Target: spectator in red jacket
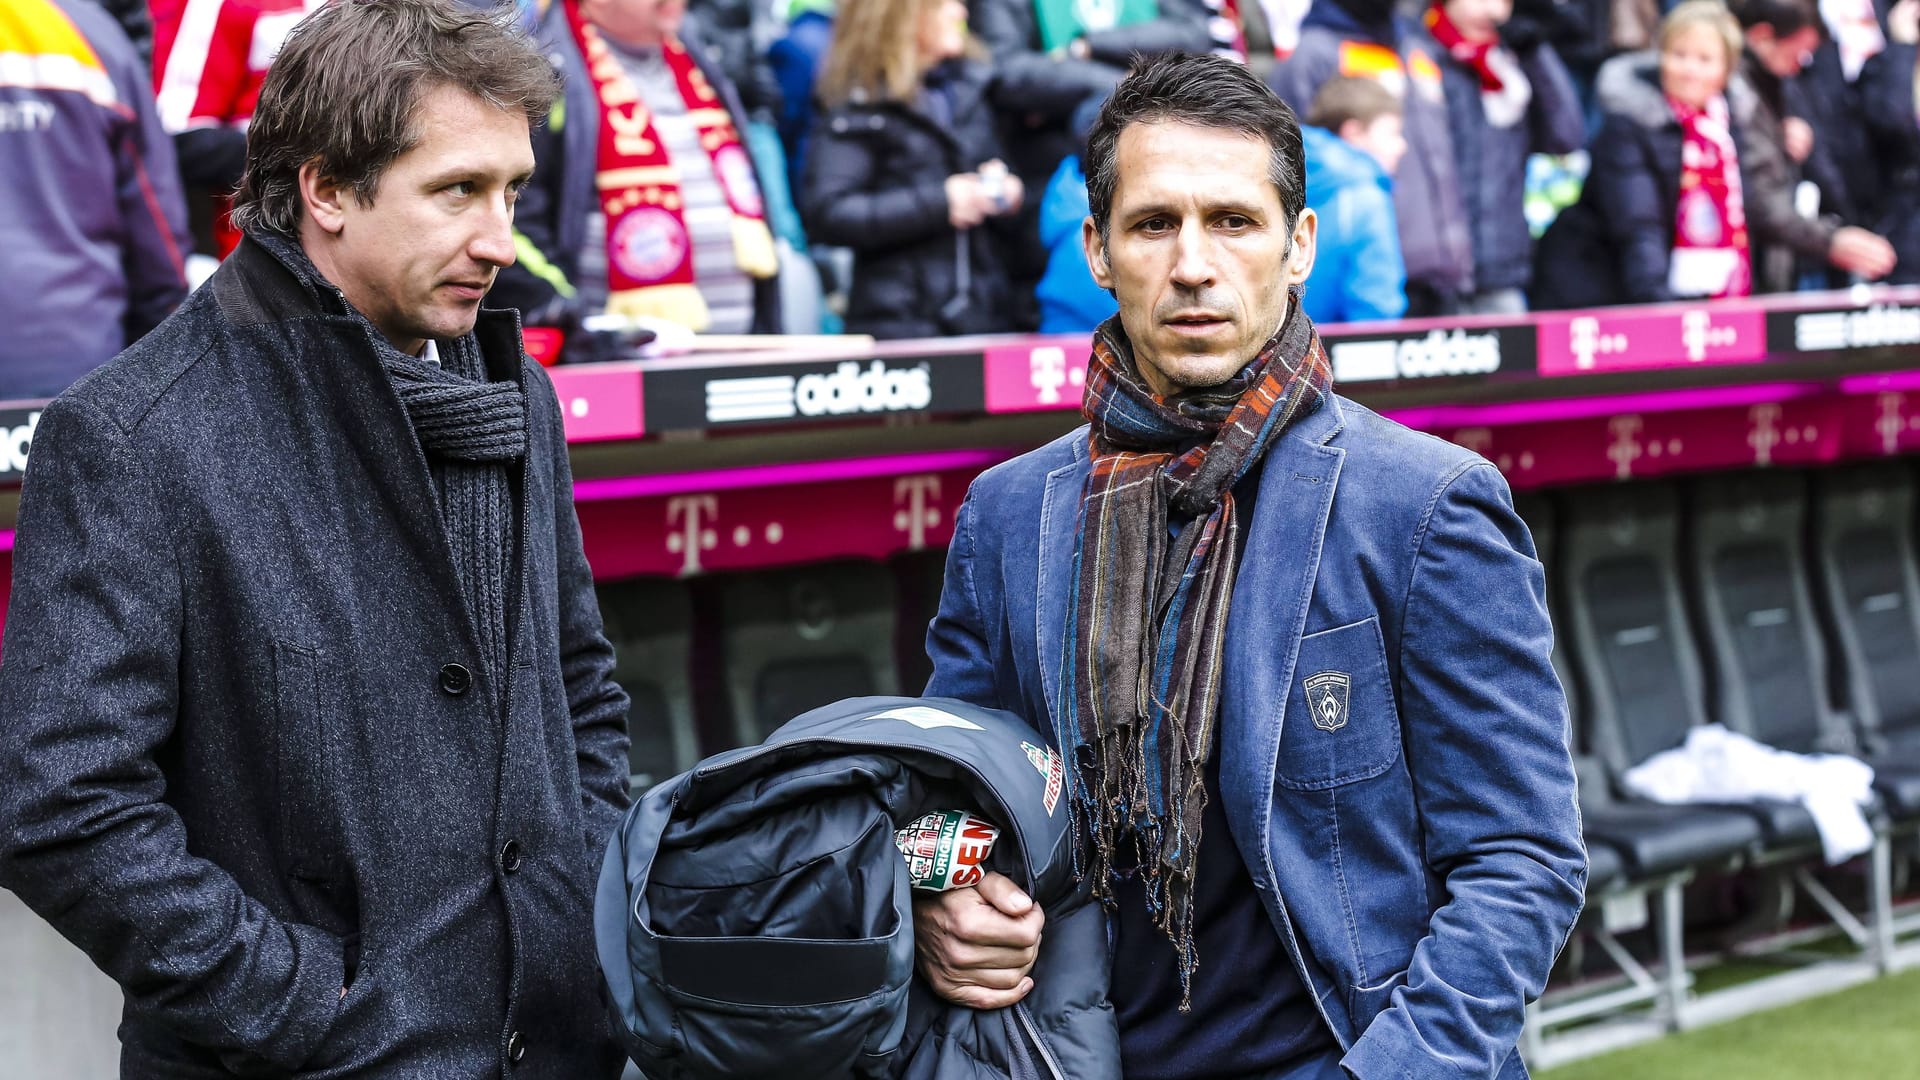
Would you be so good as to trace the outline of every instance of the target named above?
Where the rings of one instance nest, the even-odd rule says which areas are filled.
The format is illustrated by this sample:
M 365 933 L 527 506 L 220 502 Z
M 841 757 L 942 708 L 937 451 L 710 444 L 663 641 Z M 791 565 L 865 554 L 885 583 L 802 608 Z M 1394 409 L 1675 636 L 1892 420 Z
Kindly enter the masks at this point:
M 174 138 L 184 186 L 211 211 L 211 254 L 227 255 L 240 237 L 226 222 L 226 196 L 236 187 L 245 161 L 245 128 L 252 117 L 267 68 L 295 24 L 326 0 L 151 0 L 155 33 L 152 75 L 162 125 Z

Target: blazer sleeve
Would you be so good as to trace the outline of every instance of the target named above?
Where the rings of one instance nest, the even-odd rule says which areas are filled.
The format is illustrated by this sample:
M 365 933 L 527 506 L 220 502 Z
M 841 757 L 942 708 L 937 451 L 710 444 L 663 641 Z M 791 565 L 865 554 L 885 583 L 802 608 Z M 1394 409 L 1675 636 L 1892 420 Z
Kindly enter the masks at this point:
M 1445 882 L 1427 935 L 1416 947 L 1405 985 L 1355 1043 L 1342 1063 L 1360 1079 L 1493 1077 L 1515 1048 L 1529 1000 L 1538 997 L 1582 907 L 1587 862 L 1577 811 L 1566 699 L 1551 664 L 1552 636 L 1542 571 L 1525 528 L 1514 513 L 1505 482 L 1491 465 L 1479 460 L 1462 467 L 1437 493 L 1417 545 L 1400 646 L 1399 698 L 1408 765 L 1424 830 L 1426 865 Z
M 1668 285 L 1670 256 L 1676 223 L 1665 216 L 1659 164 L 1651 156 L 1634 120 L 1609 116 L 1590 148 L 1592 159 L 1588 182 L 1618 260 L 1617 269 L 1625 296 L 1632 302 L 1645 303 L 1673 299 Z
M 954 538 L 949 548 L 937 613 L 927 631 L 926 648 L 934 669 L 924 696 L 953 698 L 989 708 L 1012 709 L 1012 703 L 1003 703 L 995 685 L 994 666 L 988 649 L 988 637 L 975 583 L 974 517 L 977 515 L 972 488 L 956 516 Z
M 801 214 L 811 242 L 848 247 L 857 252 L 886 249 L 927 240 L 952 232 L 944 177 L 924 177 L 911 184 L 881 186 L 887 148 L 883 139 L 870 132 L 851 130 L 857 125 L 843 112 L 834 112 L 818 118 L 809 145 L 806 166 L 808 177 L 801 196 Z
M 320 929 L 282 920 L 245 892 L 228 872 L 190 852 L 184 823 L 164 800 L 166 782 L 155 758 L 176 731 L 182 632 L 182 572 L 166 531 L 168 486 L 115 422 L 65 398 L 43 412 L 22 493 L 4 662 L 0 664 L 0 865 L 0 885 L 10 888 L 124 989 L 130 1009 L 217 1053 L 236 1072 L 296 1072 L 322 1044 L 336 1021 L 345 975 L 343 941 Z
M 526 364 L 527 380 L 541 387 L 542 407 L 549 415 L 548 430 L 554 433 L 550 450 L 553 480 L 553 511 L 560 664 L 572 726 L 581 788 L 586 847 L 594 866 L 629 805 L 629 695 L 612 679 L 616 655 L 605 633 L 576 511 L 559 401 L 544 373 L 530 362 Z
M 1867 125 L 1878 139 L 1903 147 L 1908 155 L 1920 156 L 1920 124 L 1916 123 L 1914 89 L 1915 69 L 1918 49 L 1911 44 L 1889 43 L 1886 49 L 1868 60 L 1861 70 L 1857 87 Z

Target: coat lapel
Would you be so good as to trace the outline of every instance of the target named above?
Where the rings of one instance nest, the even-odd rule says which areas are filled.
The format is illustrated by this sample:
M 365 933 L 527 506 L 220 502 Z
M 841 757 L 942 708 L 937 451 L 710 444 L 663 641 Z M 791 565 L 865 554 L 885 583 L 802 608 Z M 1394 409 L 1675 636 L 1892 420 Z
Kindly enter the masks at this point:
M 1224 662 L 1225 689 L 1219 728 L 1220 793 L 1234 839 L 1256 884 L 1267 890 L 1276 889 L 1269 835 L 1278 752 L 1298 651 L 1317 575 L 1344 450 L 1325 446 L 1344 423 L 1338 399 L 1330 396 L 1320 409 L 1303 419 L 1271 448 L 1265 461 L 1247 543 L 1232 595 Z

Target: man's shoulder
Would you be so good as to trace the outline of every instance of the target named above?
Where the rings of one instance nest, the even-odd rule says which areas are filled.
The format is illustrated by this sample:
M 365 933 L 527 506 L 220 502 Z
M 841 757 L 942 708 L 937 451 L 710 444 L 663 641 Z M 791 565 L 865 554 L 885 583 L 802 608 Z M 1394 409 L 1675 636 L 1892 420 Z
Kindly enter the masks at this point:
M 1343 414 L 1341 430 L 1329 444 L 1345 451 L 1341 482 L 1343 490 L 1352 483 L 1412 500 L 1428 501 L 1470 467 L 1488 462 L 1472 451 L 1427 433 L 1411 429 L 1343 396 L 1338 402 Z
M 1085 424 L 1040 447 L 989 468 L 974 480 L 969 491 L 970 499 L 991 509 L 995 517 L 1029 508 L 1036 510 L 1050 474 L 1064 468 L 1082 464 L 1087 460 L 1088 428 Z
M 104 364 L 79 379 L 55 400 L 62 407 L 94 415 L 110 423 L 120 436 L 133 436 L 158 412 L 193 406 L 174 390 L 219 341 L 219 312 L 205 288 L 191 295 L 184 304 L 153 330 Z

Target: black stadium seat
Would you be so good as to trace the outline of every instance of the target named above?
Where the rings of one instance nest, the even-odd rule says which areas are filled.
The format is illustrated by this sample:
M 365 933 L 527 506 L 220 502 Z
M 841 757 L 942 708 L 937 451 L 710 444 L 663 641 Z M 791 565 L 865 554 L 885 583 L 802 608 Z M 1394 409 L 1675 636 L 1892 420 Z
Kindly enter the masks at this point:
M 1670 484 L 1650 483 L 1633 486 L 1586 489 L 1569 493 L 1567 522 L 1561 544 L 1567 618 L 1577 671 L 1584 689 L 1583 710 L 1591 748 L 1616 784 L 1628 769 L 1653 755 L 1681 745 L 1692 728 L 1705 720 L 1704 679 L 1683 604 L 1678 557 L 1678 493 Z M 1767 847 L 1811 845 L 1818 839 L 1810 816 L 1795 804 L 1741 805 L 1714 812 L 1742 817 L 1759 827 Z M 1719 816 L 1689 824 L 1734 845 L 1738 828 Z M 1621 823 L 1659 818 L 1652 812 L 1636 811 Z
M 1588 842 L 1590 864 L 1615 863 L 1616 876 L 1638 881 L 1668 875 L 1692 868 L 1733 863 L 1760 840 L 1760 830 L 1748 814 L 1709 808 L 1669 806 L 1616 799 L 1606 764 L 1592 754 L 1580 752 L 1583 704 L 1566 657 L 1571 617 L 1558 588 L 1550 588 L 1556 632 L 1553 662 L 1568 692 L 1582 818 Z M 1551 503 L 1540 496 L 1516 498 L 1515 507 L 1529 527 L 1548 574 L 1550 586 L 1560 586 L 1559 531 Z M 1595 874 L 1590 866 L 1589 893 L 1616 879 Z
M 1920 780 L 1909 771 L 1920 766 L 1920 569 L 1916 569 L 1915 498 L 1912 473 L 1902 464 L 1886 463 L 1827 471 L 1818 477 L 1815 502 L 1815 523 L 1817 578 L 1837 655 L 1837 680 L 1846 705 L 1854 716 L 1867 758 L 1890 777 L 1880 790 L 1894 812 L 1903 817 L 1920 814 Z
M 720 589 L 727 696 L 733 716 L 738 742 L 755 743 L 794 716 L 845 697 L 900 693 L 895 659 L 895 589 L 891 569 L 878 563 L 842 562 L 741 576 L 725 582 Z
M 637 792 L 691 767 L 700 755 L 695 725 L 691 670 L 692 608 L 686 586 L 674 580 L 638 579 L 599 586 L 598 592 L 605 630 L 617 656 L 614 678 L 633 699 L 629 716 L 631 781 Z

